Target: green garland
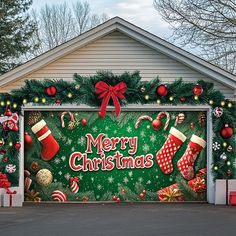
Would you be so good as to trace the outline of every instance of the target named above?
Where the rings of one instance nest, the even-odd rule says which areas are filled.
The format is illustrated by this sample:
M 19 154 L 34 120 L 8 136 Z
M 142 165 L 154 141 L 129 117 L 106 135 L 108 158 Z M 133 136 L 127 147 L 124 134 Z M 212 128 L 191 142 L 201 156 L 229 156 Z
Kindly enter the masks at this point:
M 214 89 L 213 84 L 202 81 L 198 81 L 198 85 L 202 86 L 204 92 L 199 96 L 195 96 L 192 90 L 196 83 L 185 83 L 181 78 L 175 81 L 166 85 L 169 93 L 165 96 L 159 96 L 156 91 L 157 87 L 161 84 L 161 80 L 157 77 L 151 81 L 142 81 L 138 71 L 131 73 L 125 72 L 121 75 L 115 75 L 108 71 L 100 72 L 93 76 L 86 77 L 75 74 L 73 81 L 55 80 L 46 80 L 42 81 L 32 80 L 25 81 L 25 86 L 10 93 L 0 94 L 0 111 L 3 115 L 7 105 L 11 106 L 13 112 L 21 112 L 22 105 L 29 103 L 36 105 L 52 105 L 56 103 L 65 104 L 86 104 L 92 107 L 100 107 L 102 100 L 97 98 L 95 91 L 95 86 L 98 81 L 103 81 L 112 86 L 116 85 L 120 82 L 126 83 L 127 87 L 125 94 L 125 99 L 119 100 L 122 107 L 131 104 L 156 104 L 158 110 L 158 105 L 210 105 L 213 109 L 216 107 L 223 107 L 223 115 L 219 118 L 212 116 L 213 120 L 213 143 L 217 142 L 221 148 L 213 152 L 213 162 L 212 171 L 215 179 L 230 178 L 235 178 L 234 162 L 235 142 L 235 134 L 230 138 L 226 140 L 220 136 L 220 130 L 228 123 L 235 131 L 236 123 L 235 103 L 225 99 L 224 95 L 219 91 Z M 0 171 L 5 173 L 5 166 L 10 163 L 20 167 L 18 158 L 19 152 L 14 146 L 19 140 L 19 133 L 8 131 L 1 129 L 0 134 L 0 138 L 5 139 L 5 144 L 0 148 L 5 148 L 7 152 L 0 160 Z M 19 177 L 18 167 L 16 172 L 12 174 L 6 173 L 13 186 L 17 186 Z M 49 96 L 45 91 L 49 86 L 55 86 L 57 93 L 53 96 Z M 220 158 L 222 153 L 227 154 L 227 161 Z M 108 105 L 113 105 L 111 98 Z

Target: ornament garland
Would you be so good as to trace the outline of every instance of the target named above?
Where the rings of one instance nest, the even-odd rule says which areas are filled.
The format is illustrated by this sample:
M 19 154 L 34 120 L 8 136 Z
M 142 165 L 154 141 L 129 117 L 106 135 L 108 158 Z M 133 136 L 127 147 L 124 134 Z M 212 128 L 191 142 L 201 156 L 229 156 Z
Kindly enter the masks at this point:
M 25 86 L 10 93 L 0 93 L 0 107 L 2 128 L 0 131 L 0 171 L 6 174 L 13 187 L 17 186 L 19 177 L 19 163 L 18 156 L 21 145 L 19 141 L 18 121 L 22 106 L 26 104 L 39 105 L 52 105 L 59 106 L 63 104 L 85 104 L 94 107 L 102 107 L 101 112 L 97 113 L 101 118 L 104 117 L 107 105 L 113 106 L 116 110 L 116 115 L 119 115 L 120 108 L 130 104 L 156 104 L 158 110 L 158 105 L 208 105 L 212 107 L 213 132 L 213 144 L 220 144 L 213 147 L 213 165 L 212 170 L 215 178 L 232 178 L 235 173 L 234 166 L 230 163 L 234 163 L 235 139 L 235 130 L 236 124 L 235 113 L 235 102 L 226 99 L 220 91 L 214 89 L 213 84 L 205 82 L 201 80 L 196 83 L 185 83 L 180 79 L 168 84 L 163 84 L 158 77 L 150 81 L 141 81 L 141 77 L 138 71 L 132 73 L 126 72 L 120 75 L 115 75 L 108 71 L 98 72 L 95 76 L 86 77 L 75 74 L 72 82 L 60 80 L 46 80 L 42 81 L 32 80 L 26 81 Z M 25 133 L 25 141 L 26 147 L 31 145 L 32 141 L 31 137 Z M 227 162 L 220 157 L 223 152 L 227 157 Z M 199 122 L 205 122 L 206 118 L 199 116 Z M 16 166 L 16 170 L 10 168 L 10 173 L 7 172 L 9 166 Z M 40 117 L 36 116 L 32 116 L 32 123 Z M 177 120 L 177 123 L 182 121 L 183 117 L 180 115 Z M 81 120 L 82 125 L 86 125 L 88 120 Z M 104 86 L 98 86 L 102 81 Z M 101 92 L 109 93 L 101 95 Z M 119 93 L 117 96 L 117 89 Z

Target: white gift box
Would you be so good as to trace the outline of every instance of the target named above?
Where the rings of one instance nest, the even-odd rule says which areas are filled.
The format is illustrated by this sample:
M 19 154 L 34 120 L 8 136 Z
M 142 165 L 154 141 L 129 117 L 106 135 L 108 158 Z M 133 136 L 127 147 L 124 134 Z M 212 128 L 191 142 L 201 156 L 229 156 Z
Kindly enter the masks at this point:
M 20 194 L 15 193 L 17 194 L 3 194 L 2 197 L 2 206 L 5 207 L 22 207 L 22 195 Z
M 227 205 L 226 204 L 226 200 L 228 199 L 228 203 L 227 204 L 229 204 L 229 195 L 231 191 L 236 191 L 236 180 L 234 179 L 232 179 L 228 180 L 228 187 L 226 180 L 221 179 L 217 179 L 215 183 L 215 204 Z M 227 196 L 228 194 L 228 197 Z

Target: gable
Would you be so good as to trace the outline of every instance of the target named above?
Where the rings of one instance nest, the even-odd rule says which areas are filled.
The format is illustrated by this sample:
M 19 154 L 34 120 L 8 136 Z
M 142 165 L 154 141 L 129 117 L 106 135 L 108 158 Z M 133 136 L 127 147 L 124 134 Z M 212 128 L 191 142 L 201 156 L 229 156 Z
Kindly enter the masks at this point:
M 126 71 L 132 71 L 139 70 L 143 80 L 150 80 L 158 75 L 163 82 L 169 82 L 181 77 L 187 82 L 195 82 L 202 79 L 208 82 L 214 82 L 215 88 L 221 90 L 227 98 L 233 98 L 235 90 L 211 79 L 181 63 L 137 41 L 118 31 L 115 31 L 91 43 L 64 56 L 59 59 L 16 81 L 1 87 L 1 92 L 8 92 L 19 87 L 23 86 L 25 80 L 30 79 L 35 79 L 39 80 L 48 79 L 58 79 L 71 80 L 75 72 L 81 75 L 93 75 L 100 70 L 110 70 L 116 74 L 120 74 Z

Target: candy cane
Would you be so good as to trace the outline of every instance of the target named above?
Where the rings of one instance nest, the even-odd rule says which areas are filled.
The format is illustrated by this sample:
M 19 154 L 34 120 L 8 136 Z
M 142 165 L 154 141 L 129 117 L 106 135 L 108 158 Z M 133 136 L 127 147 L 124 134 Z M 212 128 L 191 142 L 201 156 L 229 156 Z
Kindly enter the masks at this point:
M 170 120 L 170 116 L 169 112 L 160 112 L 157 117 L 157 119 L 163 118 L 163 116 L 166 116 L 167 118 L 164 128 L 164 131 L 166 131 L 168 127 Z
M 68 113 L 70 115 L 70 119 L 72 122 L 76 122 L 75 121 L 73 114 L 70 112 L 62 112 L 61 117 L 61 124 L 63 129 L 65 127 L 64 116 Z
M 142 120 L 149 120 L 151 123 L 153 120 L 150 116 L 144 115 L 145 116 L 140 116 L 137 120 L 135 124 L 135 129 L 139 128 L 140 124 Z

